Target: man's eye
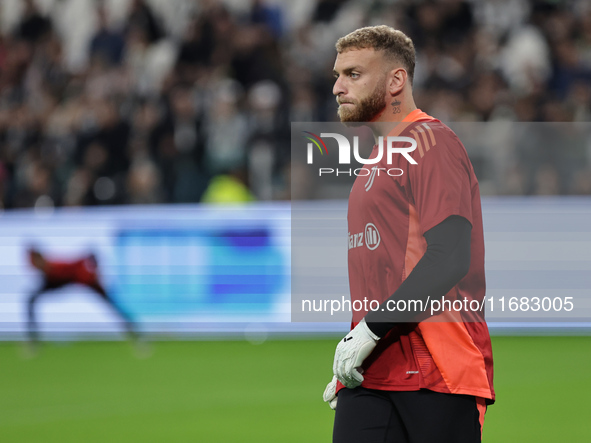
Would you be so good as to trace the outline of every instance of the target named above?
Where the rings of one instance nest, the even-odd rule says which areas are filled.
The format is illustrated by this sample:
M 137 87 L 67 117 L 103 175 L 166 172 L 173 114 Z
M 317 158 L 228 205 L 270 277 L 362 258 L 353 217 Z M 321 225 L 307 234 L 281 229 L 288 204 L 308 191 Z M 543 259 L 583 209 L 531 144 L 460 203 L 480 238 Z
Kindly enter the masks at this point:
M 351 73 L 350 76 L 352 78 L 357 78 L 361 75 L 357 73 Z

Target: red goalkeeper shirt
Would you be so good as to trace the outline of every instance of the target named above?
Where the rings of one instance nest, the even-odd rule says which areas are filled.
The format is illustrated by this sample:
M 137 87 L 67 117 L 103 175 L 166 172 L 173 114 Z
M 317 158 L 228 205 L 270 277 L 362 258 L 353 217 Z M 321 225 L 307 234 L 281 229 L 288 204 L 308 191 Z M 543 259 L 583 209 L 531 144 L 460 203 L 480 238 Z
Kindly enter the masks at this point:
M 348 263 L 351 300 L 376 300 L 381 303 L 395 292 L 426 251 L 426 241 L 423 234 L 452 215 L 464 217 L 472 224 L 470 272 L 445 296 L 453 300 L 459 297 L 482 302 L 485 295 L 484 244 L 479 186 L 470 161 L 463 145 L 450 128 L 419 110 L 414 110 L 390 135 L 412 136 L 417 142 L 417 148 L 410 154 L 417 164 L 413 165 L 403 155 L 393 154 L 391 164 L 387 164 L 386 150 L 378 165 L 365 165 L 366 172 L 360 173 L 354 184 L 349 198 L 348 217 L 349 240 Z M 378 390 L 409 391 L 424 388 L 438 392 L 471 395 L 494 401 L 492 349 L 488 329 L 481 312 L 454 313 L 455 321 L 443 322 L 432 319 L 418 323 L 400 324 L 380 340 L 377 347 L 364 363 L 364 387 Z M 366 311 L 353 312 L 353 327 L 365 316 Z M 375 158 L 378 152 L 377 145 L 370 157 Z M 375 166 L 384 170 L 371 170 Z
M 90 256 L 72 262 L 58 261 L 46 261 L 46 266 L 45 273 L 47 281 L 51 283 L 59 283 L 63 284 L 76 283 L 88 285 L 93 285 L 98 284 L 98 274 L 95 260 Z

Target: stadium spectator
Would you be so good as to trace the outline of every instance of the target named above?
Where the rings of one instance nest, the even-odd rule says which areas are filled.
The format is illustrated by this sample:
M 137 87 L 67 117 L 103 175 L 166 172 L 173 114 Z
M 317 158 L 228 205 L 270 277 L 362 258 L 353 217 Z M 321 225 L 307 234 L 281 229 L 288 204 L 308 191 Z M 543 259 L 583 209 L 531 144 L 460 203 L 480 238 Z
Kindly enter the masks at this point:
M 52 25 L 51 20 L 41 14 L 34 0 L 24 0 L 24 10 L 20 24 L 18 26 L 17 33 L 18 37 L 32 44 L 36 43 L 48 34 L 52 29 Z
M 111 65 L 119 65 L 122 59 L 123 52 L 125 43 L 124 36 L 120 33 L 111 29 L 108 22 L 107 12 L 104 5 L 100 4 L 97 9 L 98 28 L 91 40 L 89 50 L 89 54 L 92 60 L 98 57 L 101 62 Z
M 151 44 L 156 42 L 163 37 L 163 33 L 161 29 L 161 26 L 150 5 L 143 0 L 132 0 L 132 2 L 127 20 L 128 30 L 132 30 L 136 29 L 141 30 L 145 33 L 147 41 Z

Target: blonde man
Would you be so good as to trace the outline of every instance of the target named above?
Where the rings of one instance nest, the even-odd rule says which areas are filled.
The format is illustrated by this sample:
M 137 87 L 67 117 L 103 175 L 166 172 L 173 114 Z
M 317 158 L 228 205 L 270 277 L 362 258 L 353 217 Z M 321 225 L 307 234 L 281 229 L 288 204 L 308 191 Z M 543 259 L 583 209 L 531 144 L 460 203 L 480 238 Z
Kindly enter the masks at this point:
M 480 443 L 486 405 L 494 401 L 492 353 L 490 338 L 482 311 L 472 307 L 481 306 L 485 295 L 483 230 L 478 183 L 464 146 L 448 127 L 416 107 L 411 90 L 416 58 L 413 43 L 404 33 L 387 26 L 360 28 L 337 41 L 333 92 L 339 105 L 338 114 L 342 122 L 388 122 L 396 125 L 385 133 L 376 125 L 370 125 L 376 136 L 398 135 L 412 138 L 417 144 L 407 155 L 385 156 L 376 165 L 365 165 L 366 174 L 359 174 L 350 194 L 348 215 L 349 233 L 365 234 L 365 243 L 349 248 L 348 257 L 351 300 L 378 300 L 380 310 L 353 313 L 352 330 L 337 346 L 333 368 L 335 376 L 325 390 L 324 399 L 336 410 L 333 442 Z M 470 308 L 457 312 L 437 312 L 425 321 L 431 300 L 464 300 Z M 393 176 L 376 172 L 392 168 L 402 172 Z M 370 158 L 375 158 L 383 147 L 376 144 Z

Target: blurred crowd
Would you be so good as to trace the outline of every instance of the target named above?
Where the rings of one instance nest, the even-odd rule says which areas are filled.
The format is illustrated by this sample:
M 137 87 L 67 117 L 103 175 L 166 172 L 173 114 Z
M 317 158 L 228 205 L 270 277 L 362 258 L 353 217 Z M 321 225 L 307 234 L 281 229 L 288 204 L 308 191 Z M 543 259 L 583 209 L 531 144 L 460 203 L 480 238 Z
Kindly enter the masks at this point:
M 445 122 L 588 122 L 591 117 L 591 2 L 581 0 L 561 1 L 492 0 L 487 2 L 459 0 L 420 1 L 400 0 L 305 0 L 300 2 L 187 0 L 151 1 L 23 0 L 2 5 L 18 9 L 0 35 L 0 201 L 3 208 L 97 205 L 274 200 L 290 198 L 290 122 L 336 120 L 336 103 L 332 94 L 335 39 L 362 25 L 389 24 L 402 30 L 412 37 L 418 51 L 414 87 L 417 106 Z M 486 194 L 591 194 L 590 146 L 584 140 L 571 147 L 556 146 L 539 151 L 530 143 L 507 143 L 497 151 L 483 143 L 467 146 Z M 125 4 L 122 14 L 115 15 L 115 5 Z

